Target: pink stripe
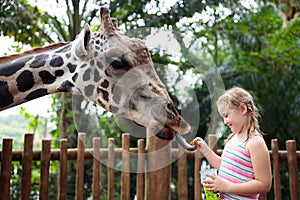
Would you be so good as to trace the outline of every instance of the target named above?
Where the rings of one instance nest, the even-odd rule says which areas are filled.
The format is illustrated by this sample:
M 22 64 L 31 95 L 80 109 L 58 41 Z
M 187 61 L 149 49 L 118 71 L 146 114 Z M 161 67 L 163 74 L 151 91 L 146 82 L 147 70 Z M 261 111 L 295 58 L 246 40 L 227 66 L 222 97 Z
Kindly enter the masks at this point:
M 241 148 L 243 147 L 238 146 L 235 146 L 231 148 L 233 149 L 244 155 L 245 157 L 246 158 L 250 160 L 250 157 L 246 151 L 246 149 Z
M 218 176 L 219 177 L 232 183 L 242 183 L 242 181 L 234 178 L 223 173 L 219 173 Z
M 245 159 L 251 160 L 250 159 L 250 157 L 246 151 L 246 149 L 241 148 L 243 147 L 237 146 L 228 146 L 228 149 L 231 149 L 229 150 L 231 153 L 232 149 L 234 151 L 236 151 L 243 155 Z
M 258 195 L 239 195 L 239 196 L 251 199 L 256 199 L 260 196 Z
M 242 160 L 239 158 L 233 155 L 229 154 L 225 152 L 222 154 L 222 159 L 225 158 L 227 159 L 225 160 L 231 160 L 229 161 L 234 162 L 240 165 L 251 168 L 253 167 L 252 164 L 252 163 L 247 162 L 243 160 Z
M 252 196 L 248 195 L 250 196 L 244 195 L 234 195 L 230 194 L 226 195 L 227 194 L 221 194 L 221 199 L 227 200 L 231 200 L 233 198 L 246 199 L 246 198 L 250 200 L 251 199 L 257 200 L 259 197 L 259 195 L 250 195 Z
M 254 178 L 254 174 L 248 172 L 242 171 L 243 170 L 237 168 L 234 166 L 230 165 L 226 163 L 223 163 L 222 166 L 223 167 L 229 170 L 230 171 L 234 172 L 239 175 L 243 177 L 244 178 L 248 179 L 252 179 Z M 225 171 L 227 171 L 226 169 Z

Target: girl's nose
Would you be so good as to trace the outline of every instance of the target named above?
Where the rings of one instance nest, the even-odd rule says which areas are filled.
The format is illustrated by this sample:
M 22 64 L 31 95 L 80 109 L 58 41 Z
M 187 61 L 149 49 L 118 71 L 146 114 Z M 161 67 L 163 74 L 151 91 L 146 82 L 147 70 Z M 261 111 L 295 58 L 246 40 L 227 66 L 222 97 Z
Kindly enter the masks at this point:
M 224 118 L 224 124 L 227 125 L 228 121 L 228 120 Z

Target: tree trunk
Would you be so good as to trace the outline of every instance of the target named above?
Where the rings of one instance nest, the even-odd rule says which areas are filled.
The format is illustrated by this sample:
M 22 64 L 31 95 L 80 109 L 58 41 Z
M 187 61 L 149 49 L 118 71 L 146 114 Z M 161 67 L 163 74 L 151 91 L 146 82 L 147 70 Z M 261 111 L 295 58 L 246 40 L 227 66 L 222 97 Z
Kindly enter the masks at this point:
M 147 167 L 146 180 L 145 199 L 150 200 L 158 199 L 163 200 L 167 200 L 171 199 L 171 192 L 170 188 L 171 178 L 171 148 L 170 141 L 161 140 L 157 137 L 153 135 L 149 129 L 147 129 L 148 138 L 147 139 L 147 149 L 148 163 Z

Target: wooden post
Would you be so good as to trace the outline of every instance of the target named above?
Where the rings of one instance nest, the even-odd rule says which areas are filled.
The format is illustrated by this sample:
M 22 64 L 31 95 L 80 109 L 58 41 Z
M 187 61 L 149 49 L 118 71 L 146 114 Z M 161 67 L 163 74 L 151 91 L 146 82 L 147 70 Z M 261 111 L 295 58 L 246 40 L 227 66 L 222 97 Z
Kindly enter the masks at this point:
M 100 146 L 101 142 L 100 138 L 93 138 L 93 179 L 92 183 L 93 187 L 92 190 L 93 196 L 93 200 L 99 200 L 100 196 Z
M 296 148 L 296 144 L 295 140 L 287 140 L 286 143 L 287 154 L 287 158 L 289 174 L 289 178 L 290 194 L 291 200 L 298 200 L 300 196 L 299 195 L 299 191 L 298 172 L 297 159 Z
M 197 200 L 202 200 L 202 187 L 201 183 L 200 172 L 201 168 L 202 160 L 203 159 L 199 158 L 199 153 L 200 152 L 196 151 L 194 153 L 194 158 L 195 162 L 194 167 L 194 192 L 195 196 L 194 199 Z
M 1 158 L 2 158 L 1 162 L 1 166 L 0 185 L 0 192 L 1 190 L 0 199 L 3 200 L 10 199 L 10 181 L 12 170 L 12 144 L 13 140 L 11 139 L 3 139 L 2 154 Z
M 145 195 L 144 196 L 145 192 L 145 143 L 144 139 L 139 139 L 138 142 L 138 156 L 137 176 L 136 186 L 137 190 L 137 199 L 139 200 L 143 200 Z
M 167 200 L 171 199 L 171 192 L 170 188 L 171 176 L 171 148 L 170 141 L 162 140 L 152 134 L 150 129 L 147 129 L 147 136 L 148 134 L 147 143 L 147 150 L 148 162 L 146 177 L 146 181 L 145 200 L 154 200 L 158 199 L 163 200 Z
M 115 143 L 114 138 L 109 138 L 108 145 L 108 200 L 114 200 L 114 188 L 115 190 L 114 181 L 115 181 L 114 170 L 115 157 L 114 150 L 114 145 Z
M 188 199 L 188 194 L 187 185 L 188 187 L 187 180 L 187 153 L 186 153 L 184 148 L 182 148 L 179 144 L 178 151 L 178 187 L 177 186 L 178 190 L 177 192 L 178 194 L 178 200 L 184 200 Z
M 41 172 L 40 181 L 40 199 L 42 200 L 46 200 L 48 199 L 49 185 L 49 171 L 51 155 L 51 141 L 50 139 L 46 140 L 42 140 L 42 144 L 41 161 L 41 165 L 40 174 Z
M 129 200 L 130 198 L 130 156 L 129 152 L 130 144 L 130 135 L 128 134 L 123 134 L 122 137 L 122 165 L 121 184 L 121 199 L 124 200 Z
M 85 153 L 85 149 L 86 137 L 85 133 L 79 133 L 78 136 L 78 142 L 77 146 L 78 150 L 77 155 L 77 161 L 76 178 L 75 199 L 78 200 L 83 200 L 84 198 L 84 163 L 85 157 L 84 159 Z
M 33 143 L 34 135 L 32 134 L 25 134 L 25 138 L 24 149 L 22 156 L 22 171 L 21 190 L 21 199 L 24 200 L 30 200 L 30 196 L 31 188 L 30 189 L 31 183 L 31 178 L 32 166 L 33 148 Z
M 66 139 L 61 139 L 60 142 L 60 169 L 59 174 L 58 193 L 58 199 L 61 200 L 66 200 L 67 198 L 67 171 L 68 153 L 68 140 Z
M 280 174 L 279 161 L 279 156 L 278 149 L 279 151 L 278 144 L 278 140 L 276 139 L 272 139 L 271 143 L 272 155 L 273 173 L 274 181 L 273 185 L 274 189 L 274 195 L 275 199 L 282 199 L 281 194 Z

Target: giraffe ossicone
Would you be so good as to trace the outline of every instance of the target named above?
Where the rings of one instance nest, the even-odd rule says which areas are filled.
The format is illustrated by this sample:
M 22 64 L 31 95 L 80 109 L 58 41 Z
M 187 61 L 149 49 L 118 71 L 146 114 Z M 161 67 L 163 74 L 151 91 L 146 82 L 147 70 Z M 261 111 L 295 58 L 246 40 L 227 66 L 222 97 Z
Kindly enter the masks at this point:
M 58 92 L 68 92 L 74 94 L 80 94 L 116 115 L 122 117 L 129 119 L 141 125 L 149 128 L 160 138 L 166 140 L 171 140 L 175 137 L 176 133 L 187 134 L 190 130 L 190 126 L 180 115 L 176 109 L 173 102 L 169 96 L 166 88 L 159 78 L 156 72 L 148 49 L 142 40 L 135 38 L 130 38 L 120 33 L 117 29 L 117 20 L 110 18 L 110 10 L 106 8 L 101 8 L 101 19 L 102 23 L 99 31 L 92 32 L 89 25 L 85 25 L 83 29 L 74 41 L 65 43 L 58 43 L 46 47 L 34 49 L 17 55 L 5 56 L 0 59 L 0 111 L 42 96 Z M 185 148 L 192 148 L 183 140 L 177 140 L 184 145 Z

